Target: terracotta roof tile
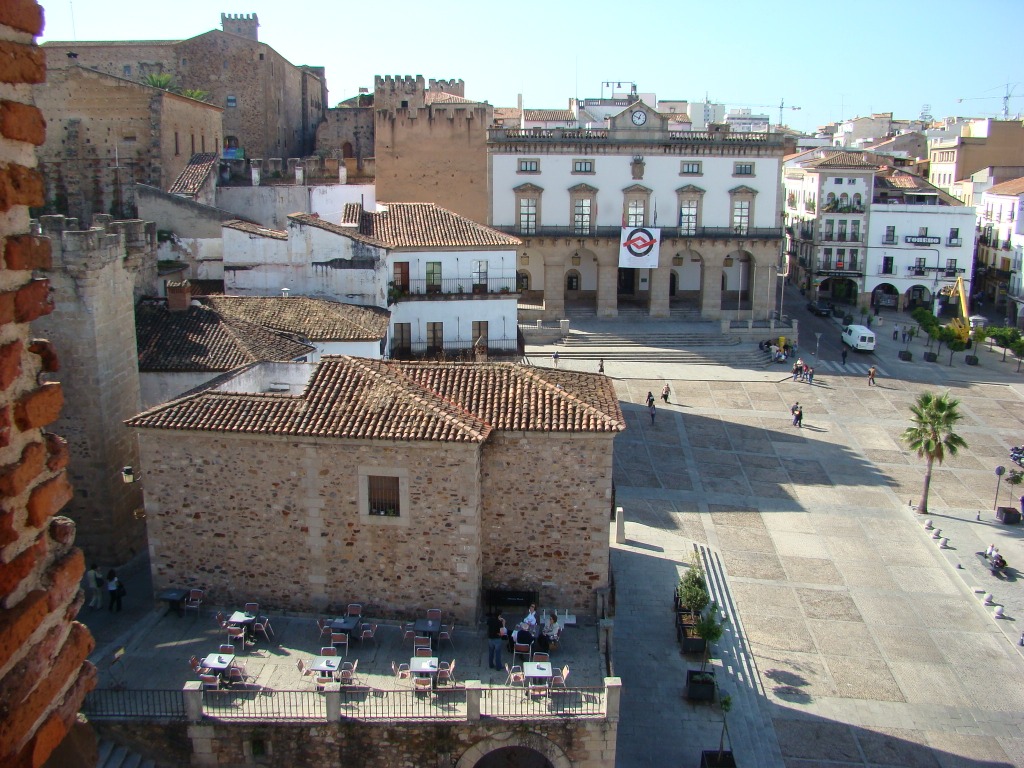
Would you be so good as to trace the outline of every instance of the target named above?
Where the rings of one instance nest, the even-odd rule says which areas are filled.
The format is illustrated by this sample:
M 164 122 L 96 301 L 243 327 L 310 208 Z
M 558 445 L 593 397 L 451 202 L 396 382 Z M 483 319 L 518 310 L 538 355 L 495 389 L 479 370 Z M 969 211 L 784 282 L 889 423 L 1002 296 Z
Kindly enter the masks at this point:
M 149 372 L 193 371 L 198 372 L 228 371 L 249 363 L 264 361 L 290 361 L 314 352 L 314 348 L 247 321 L 225 317 L 207 306 L 192 306 L 181 312 L 170 312 L 164 302 L 142 302 L 136 308 L 136 331 L 140 371 Z
M 258 236 L 281 240 L 288 240 L 288 235 L 286 231 L 270 229 L 253 223 L 240 220 L 231 220 L 222 223 L 222 227 L 229 228 Z
M 197 153 L 192 156 L 186 166 L 172 184 L 168 190 L 170 194 L 193 195 L 197 194 L 217 164 L 218 155 L 214 153 Z
M 484 442 L 493 430 L 614 433 L 626 428 L 611 381 L 601 375 L 539 369 L 511 363 L 400 363 L 341 356 L 322 358 L 302 395 L 250 394 L 206 390 L 147 411 L 125 422 L 130 426 L 141 428 L 319 436 L 339 438 L 417 441 Z
M 837 152 L 824 157 L 809 161 L 803 164 L 805 168 L 839 168 L 862 169 L 872 169 L 877 168 L 879 164 L 865 161 L 860 153 L 846 152 Z
M 575 123 L 578 120 L 571 110 L 565 109 L 525 109 L 525 120 L 530 121 L 559 122 Z
M 223 316 L 234 318 L 313 341 L 378 341 L 386 337 L 390 314 L 386 310 L 300 296 L 272 297 L 210 296 L 205 302 Z
M 510 120 L 519 121 L 522 115 L 522 110 L 517 107 L 494 107 L 494 120 Z
M 988 190 L 988 194 L 1003 195 L 1009 195 L 1014 196 L 1024 193 L 1024 177 L 1012 179 L 993 186 Z
M 476 104 L 477 102 L 471 99 L 440 91 L 427 91 L 425 94 L 425 104 L 444 103 Z
M 385 203 L 386 210 L 375 212 L 363 211 L 359 204 L 346 204 L 342 214 L 342 224 L 356 225 L 356 231 L 361 235 L 390 248 L 411 247 L 484 247 L 488 246 L 515 247 L 521 244 L 520 240 L 430 203 L 402 203 Z M 354 230 L 341 226 L 341 234 L 350 234 Z

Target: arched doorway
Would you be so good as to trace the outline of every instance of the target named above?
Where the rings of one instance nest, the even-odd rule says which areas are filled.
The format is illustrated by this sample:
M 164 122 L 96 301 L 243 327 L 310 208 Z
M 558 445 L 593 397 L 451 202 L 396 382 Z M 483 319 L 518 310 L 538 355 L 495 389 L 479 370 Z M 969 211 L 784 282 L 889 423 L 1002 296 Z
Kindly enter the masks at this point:
M 516 282 L 517 292 L 522 293 L 528 292 L 530 289 L 530 273 L 524 270 L 517 270 L 516 277 Z
M 926 286 L 918 284 L 909 288 L 905 295 L 905 309 L 909 311 L 919 307 L 923 307 L 931 310 L 933 307 L 933 295 L 931 290 Z
M 729 254 L 723 261 L 723 266 L 720 310 L 740 313 L 751 309 L 750 285 L 755 263 L 751 253 L 741 250 L 737 250 Z
M 352 142 L 347 141 L 342 144 L 342 158 L 354 158 L 354 152 Z
M 817 285 L 816 297 L 838 305 L 856 306 L 859 295 L 858 285 L 853 279 L 840 277 L 827 277 Z
M 565 273 L 565 291 L 564 298 L 567 300 L 574 300 L 579 298 L 581 287 L 581 276 L 579 270 L 572 269 Z
M 884 283 L 877 286 L 872 290 L 871 297 L 871 305 L 876 311 L 876 315 L 879 309 L 886 309 L 894 311 L 899 310 L 899 292 L 891 283 Z
M 698 252 L 689 249 L 680 252 L 674 260 L 670 278 L 670 302 L 673 307 L 679 308 L 686 307 L 699 311 L 702 291 L 703 271 L 703 258 Z
M 511 746 L 495 750 L 487 754 L 475 764 L 475 768 L 554 768 L 552 764 L 543 754 L 527 747 Z

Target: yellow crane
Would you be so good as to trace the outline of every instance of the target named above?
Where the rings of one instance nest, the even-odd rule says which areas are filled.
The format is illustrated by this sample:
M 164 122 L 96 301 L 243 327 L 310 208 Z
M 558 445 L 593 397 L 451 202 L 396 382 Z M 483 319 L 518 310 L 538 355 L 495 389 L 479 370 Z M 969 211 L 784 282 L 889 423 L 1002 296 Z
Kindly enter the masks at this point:
M 950 302 L 957 300 L 959 304 L 959 316 L 952 319 L 949 325 L 961 341 L 966 342 L 970 339 L 971 331 L 968 310 L 968 303 L 963 278 L 958 276 L 953 285 L 946 286 L 940 290 L 940 294 L 947 296 Z

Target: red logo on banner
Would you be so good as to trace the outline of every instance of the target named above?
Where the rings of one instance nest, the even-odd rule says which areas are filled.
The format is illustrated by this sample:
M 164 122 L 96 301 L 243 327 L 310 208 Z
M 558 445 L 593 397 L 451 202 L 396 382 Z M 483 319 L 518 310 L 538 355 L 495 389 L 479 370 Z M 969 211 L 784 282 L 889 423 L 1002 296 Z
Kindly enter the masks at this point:
M 638 228 L 631 231 L 627 239 L 622 243 L 633 256 L 640 257 L 646 256 L 657 243 L 657 241 L 652 235 L 649 230 L 642 228 Z

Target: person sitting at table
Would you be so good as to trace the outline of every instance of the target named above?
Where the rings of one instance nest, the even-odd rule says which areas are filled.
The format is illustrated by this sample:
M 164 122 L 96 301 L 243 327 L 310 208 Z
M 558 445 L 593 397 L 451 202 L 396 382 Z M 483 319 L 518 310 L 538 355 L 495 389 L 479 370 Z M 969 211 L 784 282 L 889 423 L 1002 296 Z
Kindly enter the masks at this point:
M 516 643 L 523 644 L 532 645 L 533 641 L 533 637 L 529 630 L 529 626 L 525 621 L 516 626 L 514 630 L 509 635 L 509 652 L 514 654 L 514 647 Z
M 532 603 L 529 608 L 528 613 L 523 622 L 532 635 L 536 636 L 539 631 L 539 623 L 536 614 L 536 606 Z
M 546 652 L 550 650 L 552 642 L 556 639 L 559 631 L 559 626 L 556 613 L 551 612 L 548 619 L 543 628 L 541 635 L 538 639 L 538 644 L 539 650 Z

